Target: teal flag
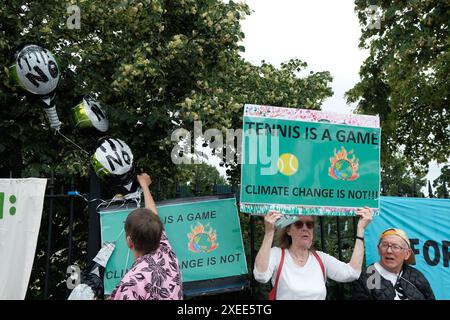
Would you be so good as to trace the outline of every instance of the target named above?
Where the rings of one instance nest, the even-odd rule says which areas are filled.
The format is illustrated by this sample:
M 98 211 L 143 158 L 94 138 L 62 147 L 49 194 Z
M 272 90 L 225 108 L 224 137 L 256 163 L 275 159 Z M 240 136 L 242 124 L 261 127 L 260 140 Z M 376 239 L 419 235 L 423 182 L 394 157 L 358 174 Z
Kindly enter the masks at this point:
M 273 209 L 288 214 L 345 215 L 354 215 L 356 208 L 367 206 L 375 209 L 379 208 L 380 164 L 380 129 L 373 125 L 365 127 L 367 121 L 357 121 L 359 116 L 351 115 L 351 121 L 343 121 L 339 122 L 327 119 L 328 113 L 323 113 L 323 120 L 319 111 L 308 110 L 307 116 L 301 114 L 307 110 L 254 106 L 246 106 L 243 122 L 243 129 L 241 179 L 241 211 L 254 214 L 264 214 Z M 367 116 L 362 116 L 361 120 L 367 120 Z
M 235 197 L 222 199 L 218 197 L 187 198 L 162 202 L 157 205 L 159 217 L 163 223 L 169 240 L 179 260 L 183 283 L 203 280 L 214 279 L 246 274 L 248 273 Z M 104 279 L 105 294 L 110 294 L 129 269 L 134 261 L 133 255 L 126 245 L 124 231 L 124 222 L 132 209 L 100 212 L 102 237 L 102 243 L 115 241 L 116 247 L 106 267 Z
M 380 205 L 380 214 L 374 218 L 365 231 L 366 255 L 366 264 L 367 266 L 380 260 L 377 246 L 382 232 L 389 228 L 398 228 L 405 231 L 410 240 L 412 249 L 415 255 L 416 264 L 412 266 L 422 272 L 429 282 L 435 295 L 436 299 L 450 300 L 450 228 L 450 199 L 405 198 L 401 197 L 381 197 Z

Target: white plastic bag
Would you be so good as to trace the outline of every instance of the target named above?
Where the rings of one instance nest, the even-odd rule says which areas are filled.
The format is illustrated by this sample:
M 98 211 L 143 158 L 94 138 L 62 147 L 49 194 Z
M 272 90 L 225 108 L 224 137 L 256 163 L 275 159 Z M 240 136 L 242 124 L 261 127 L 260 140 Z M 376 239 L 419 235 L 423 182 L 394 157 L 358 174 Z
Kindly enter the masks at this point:
M 96 300 L 95 295 L 91 287 L 86 284 L 78 284 L 72 291 L 67 300 Z

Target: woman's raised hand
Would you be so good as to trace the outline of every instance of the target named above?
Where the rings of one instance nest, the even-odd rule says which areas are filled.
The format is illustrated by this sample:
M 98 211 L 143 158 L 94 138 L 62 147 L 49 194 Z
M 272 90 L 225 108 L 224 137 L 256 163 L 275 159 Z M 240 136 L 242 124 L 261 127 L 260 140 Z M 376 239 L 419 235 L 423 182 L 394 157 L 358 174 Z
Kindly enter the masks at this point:
M 282 214 L 277 211 L 273 210 L 271 210 L 265 215 L 264 219 L 265 227 L 265 231 L 266 233 L 275 231 L 275 225 L 276 221 L 282 217 Z

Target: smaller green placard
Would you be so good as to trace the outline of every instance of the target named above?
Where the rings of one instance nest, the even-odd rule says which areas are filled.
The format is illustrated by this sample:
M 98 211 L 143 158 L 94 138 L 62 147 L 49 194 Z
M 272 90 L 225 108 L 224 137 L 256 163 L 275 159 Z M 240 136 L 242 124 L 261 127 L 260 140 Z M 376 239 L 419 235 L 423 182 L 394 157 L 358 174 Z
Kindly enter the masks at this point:
M 159 215 L 173 249 L 177 256 L 181 267 L 183 283 L 187 282 L 214 279 L 245 274 L 248 272 L 239 219 L 235 197 L 222 199 L 214 196 L 210 197 L 178 199 L 157 205 Z M 105 294 L 110 294 L 130 268 L 134 261 L 133 253 L 129 250 L 125 243 L 124 224 L 127 216 L 134 209 L 119 210 L 105 210 L 100 212 L 102 237 L 102 243 L 115 241 L 116 247 L 106 267 L 104 279 Z

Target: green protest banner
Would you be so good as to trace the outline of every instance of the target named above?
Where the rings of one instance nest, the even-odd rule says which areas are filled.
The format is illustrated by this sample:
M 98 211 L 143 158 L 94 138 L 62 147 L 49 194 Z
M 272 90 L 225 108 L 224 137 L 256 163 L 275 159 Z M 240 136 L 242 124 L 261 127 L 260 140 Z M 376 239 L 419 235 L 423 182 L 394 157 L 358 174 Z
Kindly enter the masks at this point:
M 158 213 L 166 231 L 169 240 L 179 260 L 182 274 L 183 284 L 196 281 L 214 279 L 247 274 L 248 273 L 240 225 L 235 198 L 225 198 L 218 196 L 187 198 L 173 200 L 157 203 Z M 113 209 L 100 211 L 102 243 L 109 242 L 115 242 L 115 249 L 106 266 L 104 280 L 105 294 L 110 294 L 130 268 L 134 261 L 133 255 L 126 245 L 124 231 L 124 223 L 128 214 L 135 208 L 129 208 L 124 210 Z
M 356 208 L 367 206 L 374 209 L 379 208 L 380 164 L 380 130 L 378 126 L 378 117 L 353 115 L 338 115 L 319 111 L 247 105 L 244 112 L 242 148 L 241 185 L 240 211 L 255 214 L 265 214 L 270 210 L 277 210 L 285 214 L 334 215 L 354 215 Z

